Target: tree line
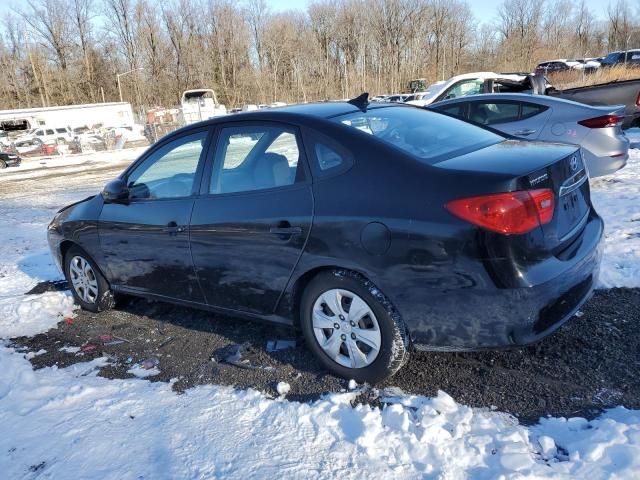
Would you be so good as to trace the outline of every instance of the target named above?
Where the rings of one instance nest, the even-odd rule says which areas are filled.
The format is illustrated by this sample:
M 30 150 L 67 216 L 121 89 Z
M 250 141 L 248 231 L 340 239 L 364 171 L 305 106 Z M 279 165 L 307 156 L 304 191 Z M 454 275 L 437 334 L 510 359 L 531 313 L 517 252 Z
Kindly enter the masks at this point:
M 247 103 L 295 102 L 351 97 L 361 92 L 392 93 L 406 90 L 409 79 L 424 78 L 430 82 L 468 71 L 529 71 L 542 59 L 600 56 L 608 51 L 640 46 L 639 21 L 627 0 L 611 0 L 605 18 L 597 18 L 583 0 L 503 0 L 492 21 L 480 23 L 467 0 L 312 0 L 305 10 L 273 11 L 265 0 L 163 0 L 25 0 L 4 15 L 0 23 L 0 108 L 21 108 L 119 100 L 118 74 L 123 98 L 139 108 L 176 105 L 182 91 L 191 88 L 215 88 L 219 101 L 233 107 Z

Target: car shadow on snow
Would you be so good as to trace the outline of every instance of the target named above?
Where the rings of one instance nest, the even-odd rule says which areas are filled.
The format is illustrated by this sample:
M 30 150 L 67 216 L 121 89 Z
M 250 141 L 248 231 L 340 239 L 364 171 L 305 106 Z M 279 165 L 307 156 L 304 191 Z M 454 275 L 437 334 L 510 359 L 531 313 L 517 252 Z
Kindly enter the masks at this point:
M 290 384 L 289 400 L 305 401 L 317 399 L 326 392 L 345 391 L 348 382 L 328 374 L 306 348 L 299 334 L 289 327 L 240 319 L 168 304 L 124 297 L 113 310 L 97 314 L 79 310 L 75 319 L 67 319 L 45 334 L 14 339 L 14 345 L 36 352 L 43 349 L 47 352 L 30 359 L 35 368 L 56 365 L 61 367 L 103 356 L 109 357 L 109 364 L 101 369 L 100 375 L 110 378 L 129 378 L 132 366 L 158 368 L 160 373 L 146 378 L 152 381 L 173 381 L 173 389 L 180 393 L 196 385 L 213 384 L 256 389 L 277 397 L 276 384 L 282 380 Z M 621 404 L 631 408 L 640 408 L 640 386 L 636 373 L 640 364 L 640 326 L 637 320 L 637 307 L 640 303 L 640 289 L 599 290 L 578 315 L 553 335 L 532 346 L 507 350 L 463 353 L 435 353 L 413 352 L 409 361 L 396 375 L 375 388 L 398 387 L 407 393 L 431 396 L 443 389 L 459 402 L 476 407 L 496 408 L 513 414 L 526 423 L 545 415 L 594 417 L 604 408 Z M 268 342 L 275 340 L 295 340 L 295 347 L 269 352 Z M 378 404 L 377 390 L 367 390 L 358 400 Z M 32 293 L 63 288 L 63 284 L 49 282 L 34 289 Z

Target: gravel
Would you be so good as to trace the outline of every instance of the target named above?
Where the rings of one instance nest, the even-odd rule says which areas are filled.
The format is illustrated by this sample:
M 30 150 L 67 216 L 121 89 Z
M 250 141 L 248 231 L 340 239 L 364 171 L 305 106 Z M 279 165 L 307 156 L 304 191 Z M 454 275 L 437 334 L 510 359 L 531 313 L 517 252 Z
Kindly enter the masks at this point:
M 128 378 L 147 369 L 154 375 L 145 377 L 151 381 L 173 381 L 173 388 L 177 393 L 201 384 L 218 384 L 257 389 L 275 397 L 285 392 L 288 400 L 306 401 L 316 399 L 326 392 L 344 391 L 354 387 L 353 382 L 327 374 L 306 348 L 299 334 L 290 328 L 217 315 L 207 312 L 127 297 L 119 302 L 117 309 L 97 314 L 81 311 L 72 322 L 66 321 L 44 334 L 13 339 L 13 345 L 30 352 L 47 351 L 30 359 L 35 369 L 56 365 L 61 367 L 103 356 L 111 360 L 99 375 L 110 378 Z M 392 378 L 361 396 L 361 401 L 377 404 L 378 389 L 394 386 L 410 394 L 433 395 L 443 389 L 459 402 L 478 407 L 495 408 L 513 414 L 526 423 L 545 415 L 594 417 L 604 408 L 617 405 L 640 409 L 640 384 L 637 373 L 640 369 L 640 289 L 599 290 L 579 314 L 553 335 L 534 345 L 525 348 L 469 353 L 439 353 L 413 352 L 409 362 Z M 274 340 L 295 340 L 293 348 L 285 342 L 278 343 L 288 348 L 268 352 L 267 343 Z M 65 287 L 59 283 L 44 284 L 36 287 L 38 292 Z

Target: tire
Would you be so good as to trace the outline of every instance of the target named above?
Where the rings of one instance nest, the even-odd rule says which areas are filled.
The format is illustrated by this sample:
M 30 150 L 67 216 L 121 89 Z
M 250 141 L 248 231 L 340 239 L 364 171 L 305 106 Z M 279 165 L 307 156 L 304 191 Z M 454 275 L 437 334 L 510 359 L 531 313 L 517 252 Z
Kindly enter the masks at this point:
M 75 301 L 79 305 L 84 309 L 93 312 L 98 312 L 110 309 L 114 306 L 114 298 L 108 283 L 98 267 L 91 257 L 82 249 L 74 244 L 66 253 L 64 260 L 64 273 Z
M 0 169 L 4 169 L 7 168 L 7 165 L 5 161 L 0 159 Z
M 408 358 L 409 342 L 404 324 L 391 304 L 372 283 L 353 272 L 338 270 L 319 274 L 311 280 L 304 290 L 301 300 L 300 322 L 306 342 L 312 352 L 331 373 L 344 378 L 374 384 L 386 379 L 398 371 Z

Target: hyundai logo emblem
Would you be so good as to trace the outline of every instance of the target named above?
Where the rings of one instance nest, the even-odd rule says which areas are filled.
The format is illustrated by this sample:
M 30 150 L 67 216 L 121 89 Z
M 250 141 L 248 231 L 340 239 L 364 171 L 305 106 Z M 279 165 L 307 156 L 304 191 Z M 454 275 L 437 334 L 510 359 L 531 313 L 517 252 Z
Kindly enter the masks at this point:
M 571 159 L 570 163 L 571 171 L 573 171 L 577 170 L 578 166 L 578 160 L 577 156 L 574 155 Z

